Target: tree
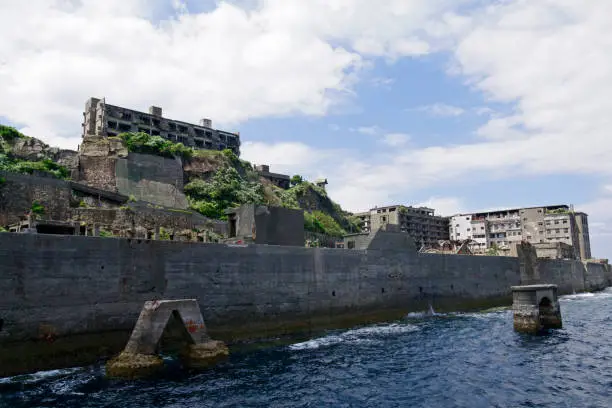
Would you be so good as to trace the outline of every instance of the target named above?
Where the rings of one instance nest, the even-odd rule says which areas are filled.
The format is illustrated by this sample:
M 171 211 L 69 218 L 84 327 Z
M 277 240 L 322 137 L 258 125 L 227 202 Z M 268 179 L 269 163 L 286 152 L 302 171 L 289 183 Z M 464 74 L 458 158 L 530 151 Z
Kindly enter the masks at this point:
M 292 186 L 298 185 L 302 183 L 303 183 L 304 180 L 303 180 L 302 176 L 298 175 L 293 175 L 295 176 L 291 177 L 290 182 Z

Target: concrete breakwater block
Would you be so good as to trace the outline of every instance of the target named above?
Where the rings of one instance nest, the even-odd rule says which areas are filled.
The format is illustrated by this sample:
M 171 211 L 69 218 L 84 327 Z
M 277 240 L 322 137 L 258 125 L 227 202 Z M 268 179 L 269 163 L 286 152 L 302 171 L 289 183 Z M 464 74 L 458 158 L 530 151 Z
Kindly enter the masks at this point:
M 173 320 L 174 326 L 178 328 L 179 335 L 184 345 L 180 356 L 187 367 L 201 369 L 213 366 L 229 355 L 229 350 L 223 342 L 212 340 L 209 336 L 197 301 L 193 299 L 187 300 L 166 300 L 146 301 L 128 342 L 122 353 L 107 362 L 106 369 L 107 376 L 131 379 L 147 376 L 158 372 L 163 366 L 163 359 L 157 355 L 160 340 L 169 322 Z
M 513 310 L 514 330 L 518 332 L 537 334 L 549 329 L 562 328 L 562 321 L 560 307 L 557 294 L 557 286 L 550 284 L 535 284 L 537 285 L 512 286 L 513 302 Z

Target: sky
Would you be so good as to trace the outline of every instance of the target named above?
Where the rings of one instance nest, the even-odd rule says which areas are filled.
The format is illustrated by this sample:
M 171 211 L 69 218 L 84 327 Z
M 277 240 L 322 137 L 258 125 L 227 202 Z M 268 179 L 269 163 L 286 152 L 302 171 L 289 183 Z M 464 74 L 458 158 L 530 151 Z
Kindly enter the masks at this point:
M 146 111 L 150 105 L 162 106 L 166 117 L 193 122 L 209 117 L 217 128 L 240 132 L 242 157 L 257 164 L 270 164 L 271 171 L 302 175 L 308 179 L 327 177 L 329 195 L 347 210 L 358 211 L 389 204 L 428 205 L 442 215 L 510 207 L 568 204 L 589 214 L 593 256 L 612 257 L 612 115 L 612 0 L 228 0 L 0 0 L 0 121 L 52 145 L 75 149 L 80 141 L 83 108 L 88 97 L 105 97 L 108 103 Z

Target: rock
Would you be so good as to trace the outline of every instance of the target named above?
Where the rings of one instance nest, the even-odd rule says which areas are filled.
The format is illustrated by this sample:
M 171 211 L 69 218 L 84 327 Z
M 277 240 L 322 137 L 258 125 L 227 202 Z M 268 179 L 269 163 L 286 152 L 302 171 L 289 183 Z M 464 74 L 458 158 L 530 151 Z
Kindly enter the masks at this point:
M 187 347 L 186 351 L 181 356 L 185 365 L 190 368 L 199 369 L 204 369 L 212 367 L 224 360 L 229 356 L 229 351 L 226 345 L 221 341 L 211 340 L 207 342 L 199 344 L 193 344 Z
M 108 361 L 106 365 L 106 375 L 109 377 L 131 379 L 147 377 L 158 372 L 162 369 L 164 364 L 162 358 L 156 355 L 136 354 L 125 352 L 123 352 L 116 357 Z
M 34 138 L 20 138 L 16 139 L 11 149 L 13 154 L 17 157 L 23 160 L 36 161 L 41 160 L 47 157 L 47 151 L 49 150 L 49 146 L 38 139 Z
M 80 154 L 84 156 L 112 158 L 123 157 L 128 157 L 128 150 L 124 143 L 121 139 L 115 138 L 88 135 L 88 136 L 84 138 L 80 146 Z

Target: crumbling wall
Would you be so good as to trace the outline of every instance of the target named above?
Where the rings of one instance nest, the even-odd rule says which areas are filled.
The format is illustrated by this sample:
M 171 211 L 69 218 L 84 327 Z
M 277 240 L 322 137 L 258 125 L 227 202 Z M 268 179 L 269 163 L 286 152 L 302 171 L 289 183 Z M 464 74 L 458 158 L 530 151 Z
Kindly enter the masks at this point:
M 128 206 L 112 209 L 74 208 L 72 220 L 93 226 L 95 225 L 120 235 L 122 231 L 135 231 L 138 227 L 151 232 L 160 227 L 170 231 L 194 230 L 201 231 L 212 231 L 220 235 L 226 235 L 227 227 L 225 222 L 209 219 L 195 212 L 162 208 L 150 207 L 143 203 L 133 203 Z
M 36 201 L 44 207 L 44 214 L 40 217 L 49 219 L 62 220 L 69 219 L 71 210 L 70 206 L 73 201 L 69 182 L 47 177 L 38 177 L 5 172 L 0 172 L 0 227 L 16 223 L 31 210 L 33 202 Z

